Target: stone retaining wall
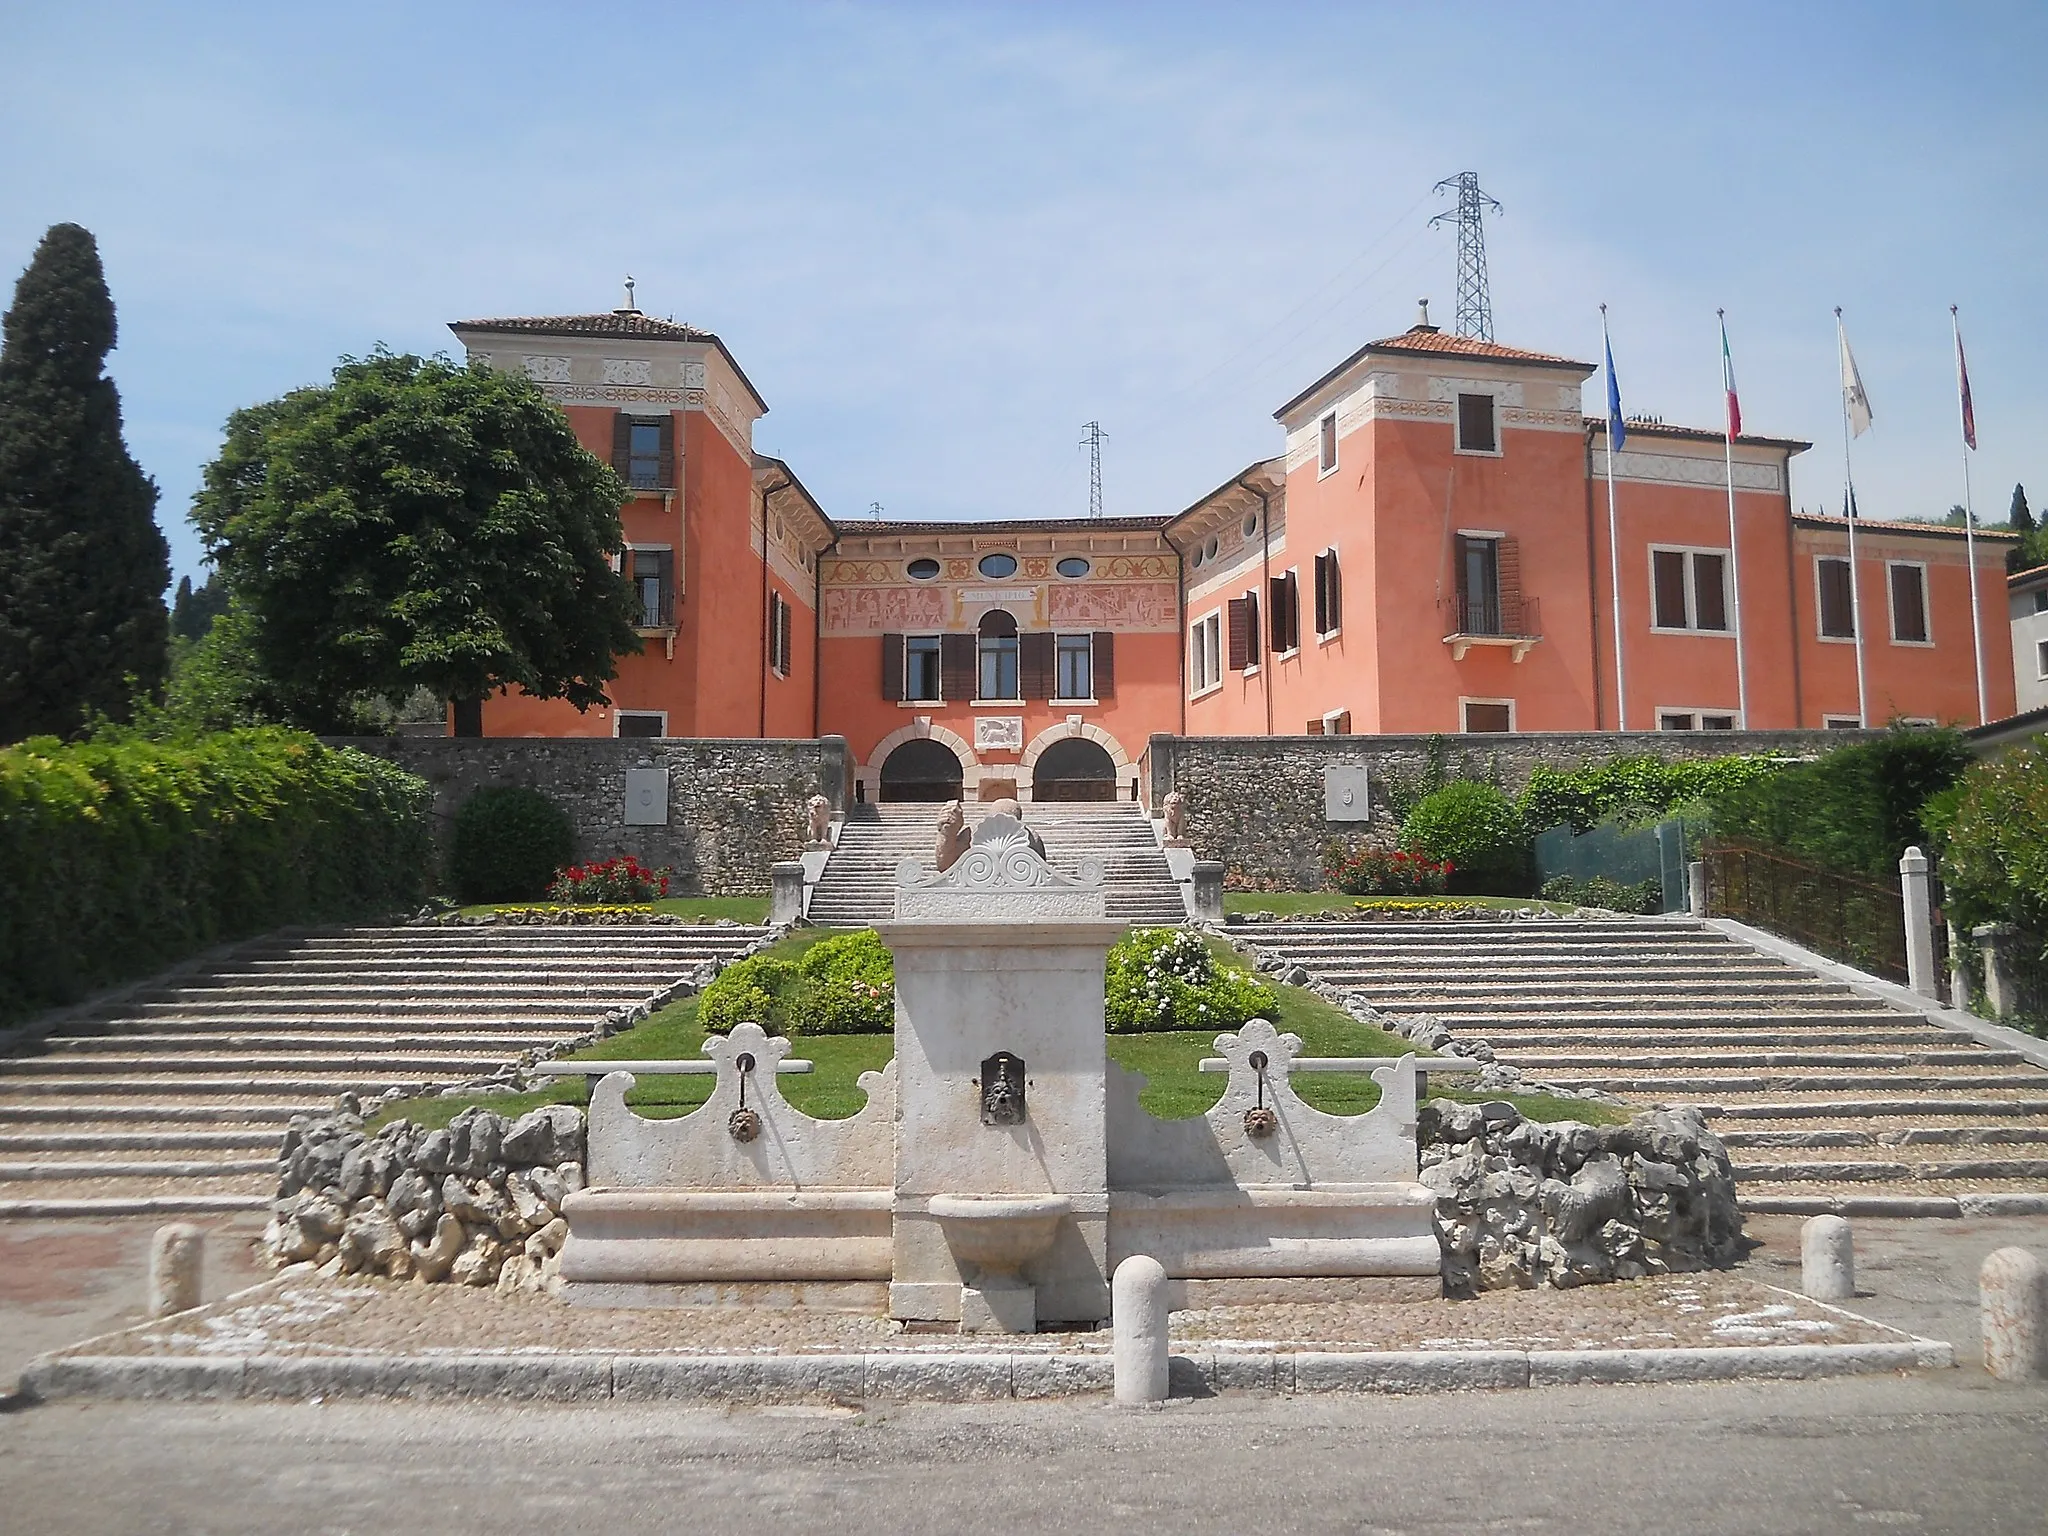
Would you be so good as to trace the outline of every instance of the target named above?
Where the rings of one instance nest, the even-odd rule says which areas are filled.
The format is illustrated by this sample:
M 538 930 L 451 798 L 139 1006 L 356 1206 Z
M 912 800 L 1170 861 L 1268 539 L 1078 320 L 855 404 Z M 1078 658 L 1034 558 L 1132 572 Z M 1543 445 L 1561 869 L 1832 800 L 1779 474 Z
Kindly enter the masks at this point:
M 772 863 L 797 858 L 802 851 L 805 801 L 820 793 L 843 815 L 847 778 L 845 739 L 830 735 L 822 739 L 342 738 L 334 741 L 385 758 L 427 779 L 434 789 L 436 826 L 444 835 L 457 809 L 477 787 L 515 785 L 537 789 L 569 813 L 578 859 L 588 861 L 631 854 L 650 866 L 668 866 L 676 872 L 671 894 L 768 894 Z M 669 771 L 666 825 L 626 825 L 626 771 L 647 768 Z
M 1385 791 L 1390 778 L 1420 784 L 1439 760 L 1446 775 L 1492 780 L 1509 794 L 1519 794 L 1537 765 L 1565 771 L 1623 756 L 1654 756 L 1667 760 L 1772 751 L 1803 757 L 1878 733 L 1831 731 L 1530 733 L 1467 735 L 1208 737 L 1152 736 L 1146 752 L 1143 782 L 1155 813 L 1169 790 L 1179 790 L 1186 802 L 1188 836 L 1200 858 L 1220 861 L 1239 881 L 1303 890 L 1322 886 L 1321 850 L 1332 837 L 1365 831 L 1365 823 L 1333 823 L 1326 817 L 1325 767 L 1366 767 L 1373 817 L 1392 830 Z

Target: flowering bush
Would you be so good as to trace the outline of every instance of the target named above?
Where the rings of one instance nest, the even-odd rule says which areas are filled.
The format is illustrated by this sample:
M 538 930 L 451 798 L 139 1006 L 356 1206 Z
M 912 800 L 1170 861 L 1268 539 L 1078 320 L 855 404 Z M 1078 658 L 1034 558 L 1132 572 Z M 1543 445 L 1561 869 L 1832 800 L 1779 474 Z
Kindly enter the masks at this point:
M 1443 894 L 1454 868 L 1449 860 L 1438 861 L 1423 854 L 1368 845 L 1354 849 L 1335 842 L 1326 849 L 1324 863 L 1327 878 L 1336 889 L 1356 896 L 1413 896 Z
M 1106 974 L 1108 1027 L 1116 1032 L 1194 1029 L 1235 1029 L 1252 1017 L 1272 1014 L 1278 999 L 1272 989 L 1243 972 L 1221 968 L 1198 934 L 1180 929 L 1136 930 L 1109 951 Z
M 652 902 L 667 893 L 671 872 L 668 868 L 650 869 L 640 865 L 632 855 L 586 865 L 574 865 L 559 869 L 549 890 L 550 900 L 573 904 L 635 904 Z

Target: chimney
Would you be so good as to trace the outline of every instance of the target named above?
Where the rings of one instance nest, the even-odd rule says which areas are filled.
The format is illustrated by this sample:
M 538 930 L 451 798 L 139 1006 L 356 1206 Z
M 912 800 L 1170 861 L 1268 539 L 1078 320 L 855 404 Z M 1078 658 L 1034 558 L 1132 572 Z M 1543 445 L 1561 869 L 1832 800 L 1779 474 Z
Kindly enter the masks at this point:
M 1435 333 L 1440 329 L 1431 324 L 1428 313 L 1428 297 L 1418 298 L 1418 317 L 1415 324 L 1411 329 L 1411 333 Z
M 620 316 L 636 316 L 642 312 L 636 306 L 634 294 L 635 282 L 629 274 L 624 280 L 625 300 L 623 305 L 613 312 Z

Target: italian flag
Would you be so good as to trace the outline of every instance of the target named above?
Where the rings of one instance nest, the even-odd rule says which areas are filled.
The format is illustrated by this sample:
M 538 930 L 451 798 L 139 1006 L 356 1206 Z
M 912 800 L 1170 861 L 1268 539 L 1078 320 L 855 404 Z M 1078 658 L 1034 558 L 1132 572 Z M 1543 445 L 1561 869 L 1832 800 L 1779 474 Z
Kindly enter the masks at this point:
M 1741 435 L 1742 425 L 1739 399 L 1724 318 L 1721 325 L 1723 375 L 1727 417 L 1727 435 L 1731 440 Z

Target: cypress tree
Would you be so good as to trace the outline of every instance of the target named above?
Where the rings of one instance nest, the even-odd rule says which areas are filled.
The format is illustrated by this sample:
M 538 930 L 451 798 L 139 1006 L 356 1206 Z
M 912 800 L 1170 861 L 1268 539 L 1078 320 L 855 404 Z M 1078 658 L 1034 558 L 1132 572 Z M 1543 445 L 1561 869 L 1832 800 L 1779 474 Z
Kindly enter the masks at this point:
M 2032 532 L 2037 525 L 2028 503 L 2023 484 L 2016 484 L 2010 505 L 2009 516 L 2009 525 L 2013 530 L 2023 532 Z
M 158 490 L 128 453 L 123 439 L 118 391 L 102 366 L 117 337 L 115 313 L 93 236 L 75 224 L 50 227 L 15 289 L 0 343 L 0 742 L 37 734 L 74 732 L 94 712 L 125 720 L 136 691 L 158 689 L 166 671 L 168 550 L 154 519 Z

